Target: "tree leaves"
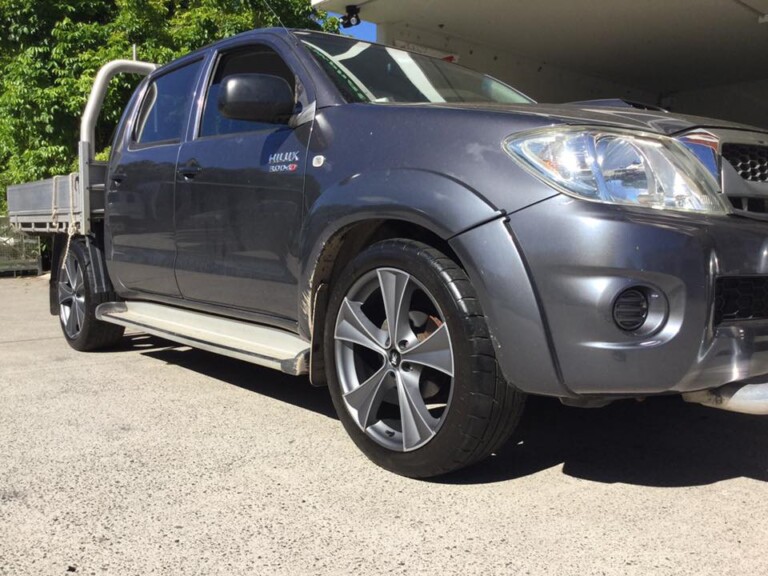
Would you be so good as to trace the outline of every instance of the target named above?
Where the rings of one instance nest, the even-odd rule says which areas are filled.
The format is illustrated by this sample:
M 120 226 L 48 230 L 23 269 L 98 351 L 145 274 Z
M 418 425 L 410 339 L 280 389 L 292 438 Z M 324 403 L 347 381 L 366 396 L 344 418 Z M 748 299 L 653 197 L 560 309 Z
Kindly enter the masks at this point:
M 136 43 L 139 59 L 161 64 L 220 39 L 257 27 L 281 25 L 262 0 L 45 0 L 0 0 L 0 76 L 0 213 L 5 212 L 6 185 L 43 178 L 70 171 L 76 162 L 79 121 L 98 68 L 114 58 L 132 58 L 132 46 Z M 140 79 L 122 76 L 113 81 L 99 120 L 96 149 L 106 148 L 128 98 Z M 268 0 L 284 25 L 291 27 L 338 31 L 338 20 L 313 11 L 309 0 Z

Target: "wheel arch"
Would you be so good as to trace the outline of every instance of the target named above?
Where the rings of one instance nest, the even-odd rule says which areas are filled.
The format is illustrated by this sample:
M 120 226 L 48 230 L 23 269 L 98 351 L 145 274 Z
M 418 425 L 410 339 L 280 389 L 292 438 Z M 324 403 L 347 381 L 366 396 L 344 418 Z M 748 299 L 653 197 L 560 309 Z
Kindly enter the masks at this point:
M 313 342 L 310 363 L 310 378 L 314 385 L 325 385 L 321 337 L 316 337 L 324 325 L 328 288 L 335 275 L 362 250 L 378 241 L 395 238 L 418 240 L 438 249 L 462 265 L 461 260 L 449 244 L 450 237 L 504 214 L 473 190 L 453 178 L 427 171 L 405 169 L 396 171 L 376 172 L 357 175 L 325 191 L 318 199 L 308 214 L 302 244 L 301 294 L 299 315 L 301 332 Z
M 310 320 L 309 329 L 311 333 L 312 348 L 310 362 L 310 378 L 313 384 L 319 386 L 325 385 L 325 374 L 322 349 L 322 327 L 325 325 L 328 291 L 334 280 L 355 256 L 369 246 L 380 241 L 397 238 L 420 241 L 439 250 L 461 265 L 461 261 L 447 241 L 428 229 L 407 220 L 387 219 L 370 219 L 357 222 L 337 231 L 324 246 L 319 258 L 312 277 L 312 282 L 306 302 L 309 307 L 307 315 Z
M 70 243 L 80 243 L 84 246 L 84 250 L 88 265 L 86 269 L 94 293 L 106 299 L 116 299 L 113 286 L 107 269 L 103 238 L 103 225 L 94 225 L 93 234 L 85 236 L 75 236 L 70 239 Z M 68 239 L 66 233 L 53 234 L 52 245 L 51 268 L 49 284 L 49 299 L 51 315 L 59 315 L 59 306 L 57 294 L 57 287 L 63 259 L 67 251 Z

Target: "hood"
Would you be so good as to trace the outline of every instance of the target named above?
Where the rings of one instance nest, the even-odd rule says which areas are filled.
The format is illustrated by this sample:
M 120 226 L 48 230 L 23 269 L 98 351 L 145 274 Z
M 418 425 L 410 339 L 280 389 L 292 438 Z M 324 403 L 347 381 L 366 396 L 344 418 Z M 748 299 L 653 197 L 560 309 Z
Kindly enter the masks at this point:
M 592 107 L 597 106 L 613 108 L 631 108 L 656 111 L 661 112 L 667 112 L 669 111 L 659 106 L 629 100 L 621 98 L 614 98 L 612 99 L 599 99 L 580 101 L 570 102 L 567 104 L 575 105 L 579 105 L 582 107 Z
M 607 107 L 603 101 L 565 104 L 475 104 L 459 103 L 429 104 L 430 107 L 492 112 L 543 117 L 552 121 L 573 125 L 594 125 L 647 131 L 671 136 L 697 128 L 724 129 L 768 133 L 767 129 L 722 120 L 671 113 L 663 110 L 648 110 L 625 106 Z

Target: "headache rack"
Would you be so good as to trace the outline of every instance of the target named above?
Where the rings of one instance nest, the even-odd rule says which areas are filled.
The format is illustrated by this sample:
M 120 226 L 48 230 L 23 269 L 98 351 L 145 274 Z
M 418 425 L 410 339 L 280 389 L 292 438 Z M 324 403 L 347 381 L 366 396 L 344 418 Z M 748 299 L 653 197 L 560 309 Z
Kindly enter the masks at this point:
M 125 73 L 145 76 L 155 70 L 156 64 L 130 60 L 114 60 L 103 66 L 97 74 L 81 120 L 80 139 L 78 147 L 79 161 L 78 172 L 33 182 L 9 186 L 7 192 L 8 215 L 12 226 L 18 230 L 30 234 L 63 233 L 88 235 L 93 222 L 104 218 L 107 163 L 95 161 L 95 126 L 105 98 L 110 80 L 116 75 Z

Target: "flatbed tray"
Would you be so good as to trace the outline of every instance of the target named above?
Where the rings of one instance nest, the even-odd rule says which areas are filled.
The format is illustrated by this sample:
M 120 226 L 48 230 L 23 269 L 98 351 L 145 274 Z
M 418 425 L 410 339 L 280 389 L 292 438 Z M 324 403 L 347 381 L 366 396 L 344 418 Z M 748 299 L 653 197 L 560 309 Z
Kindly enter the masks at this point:
M 55 177 L 49 179 L 9 186 L 7 192 L 8 214 L 11 225 L 17 230 L 28 233 L 46 233 L 67 232 L 71 222 L 83 230 L 83 214 L 79 189 L 79 173 L 74 173 Z M 103 215 L 105 203 L 103 185 L 106 167 L 100 163 L 92 163 L 89 167 L 91 171 L 91 185 L 90 189 L 91 215 L 96 217 Z

